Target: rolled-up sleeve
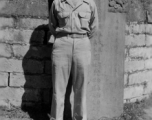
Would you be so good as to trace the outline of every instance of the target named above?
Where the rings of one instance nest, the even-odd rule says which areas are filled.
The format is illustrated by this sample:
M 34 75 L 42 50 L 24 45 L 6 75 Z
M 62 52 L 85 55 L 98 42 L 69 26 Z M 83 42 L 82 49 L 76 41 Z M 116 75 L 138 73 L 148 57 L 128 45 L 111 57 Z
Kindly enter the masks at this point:
M 56 35 L 56 31 L 55 30 L 57 26 L 57 20 L 55 10 L 55 5 L 53 1 L 50 11 L 49 16 L 49 26 L 51 34 L 53 34 L 55 36 Z
M 89 37 L 90 39 L 95 36 L 95 33 L 98 29 L 98 15 L 97 8 L 95 2 L 92 2 L 91 6 L 92 10 L 91 16 L 90 23 L 89 25 L 90 29 Z

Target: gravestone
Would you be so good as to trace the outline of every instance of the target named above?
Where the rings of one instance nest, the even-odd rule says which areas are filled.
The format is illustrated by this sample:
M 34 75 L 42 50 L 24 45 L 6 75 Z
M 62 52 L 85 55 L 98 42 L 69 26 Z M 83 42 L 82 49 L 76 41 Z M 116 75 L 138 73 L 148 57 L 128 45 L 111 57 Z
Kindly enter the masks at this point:
M 88 82 L 87 99 L 88 119 L 92 120 L 96 120 L 98 119 L 102 120 L 102 118 L 111 118 L 116 117 L 121 115 L 123 111 L 123 105 L 124 73 L 124 49 L 125 43 L 124 45 L 125 39 L 125 19 L 123 11 L 124 13 L 126 3 L 123 1 L 119 0 L 119 2 L 116 2 L 116 0 L 95 0 L 98 9 L 99 23 L 99 29 L 95 37 L 96 38 L 91 39 L 92 47 L 92 64 L 90 80 Z

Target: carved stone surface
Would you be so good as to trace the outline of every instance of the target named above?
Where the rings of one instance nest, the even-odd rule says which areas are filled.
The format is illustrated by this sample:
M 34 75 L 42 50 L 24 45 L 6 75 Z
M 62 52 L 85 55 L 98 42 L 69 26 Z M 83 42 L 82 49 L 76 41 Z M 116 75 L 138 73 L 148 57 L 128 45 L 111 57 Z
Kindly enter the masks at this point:
M 128 1 L 130 0 L 109 0 L 109 11 L 112 12 L 125 12 L 128 10 L 126 10 L 129 2 Z

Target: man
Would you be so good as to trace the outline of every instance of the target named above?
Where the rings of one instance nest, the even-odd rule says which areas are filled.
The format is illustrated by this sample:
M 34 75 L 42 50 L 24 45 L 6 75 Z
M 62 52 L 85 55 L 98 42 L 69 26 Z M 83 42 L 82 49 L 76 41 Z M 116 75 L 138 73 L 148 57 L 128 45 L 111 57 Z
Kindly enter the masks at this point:
M 89 38 L 92 38 L 98 26 L 98 20 L 97 9 L 94 1 L 92 0 L 54 0 L 50 11 L 50 15 L 49 22 L 50 30 L 55 39 L 54 42 L 52 52 L 52 73 L 53 89 L 53 93 L 51 113 L 51 119 L 59 120 L 63 120 L 64 101 L 67 84 L 69 79 L 70 73 L 72 74 L 72 79 L 74 95 L 74 101 L 73 120 L 87 120 L 86 97 L 86 91 L 88 76 L 89 68 L 91 60 L 91 46 Z

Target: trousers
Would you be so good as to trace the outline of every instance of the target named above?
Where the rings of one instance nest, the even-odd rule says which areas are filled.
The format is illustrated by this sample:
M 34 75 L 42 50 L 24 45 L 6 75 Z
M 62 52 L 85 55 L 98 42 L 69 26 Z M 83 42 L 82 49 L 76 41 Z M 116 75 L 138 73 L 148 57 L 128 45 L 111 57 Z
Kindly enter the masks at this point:
M 73 38 L 66 36 L 63 37 L 57 36 L 53 45 L 52 54 L 52 74 L 53 94 L 52 100 L 51 115 L 51 119 L 58 120 L 63 120 L 63 115 L 64 105 L 65 95 L 66 89 L 70 75 L 71 72 L 72 76 L 72 83 L 74 95 L 74 101 L 73 114 L 72 119 L 75 120 L 87 120 L 86 96 L 86 91 L 88 78 L 90 65 L 91 61 L 91 46 L 90 41 L 88 37 L 80 38 Z

